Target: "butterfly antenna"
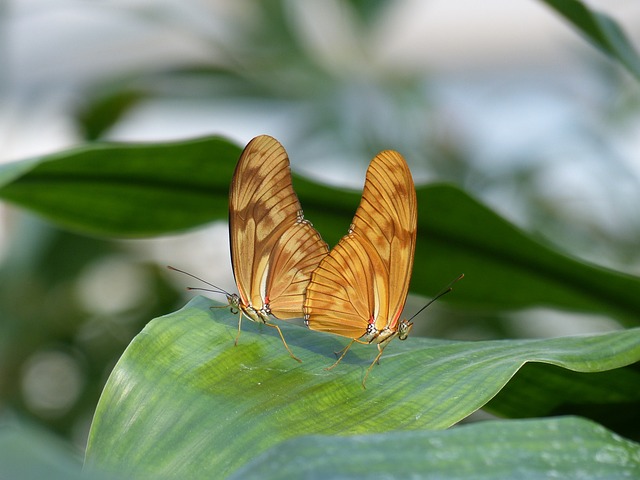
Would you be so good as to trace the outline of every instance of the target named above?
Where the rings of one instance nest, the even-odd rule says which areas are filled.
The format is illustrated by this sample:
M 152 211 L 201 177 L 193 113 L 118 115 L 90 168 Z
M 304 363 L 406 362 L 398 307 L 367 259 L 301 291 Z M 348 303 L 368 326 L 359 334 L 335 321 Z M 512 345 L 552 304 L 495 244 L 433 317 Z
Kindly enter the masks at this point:
M 188 276 L 204 283 L 214 288 L 211 289 L 195 287 L 187 287 L 188 290 L 206 291 L 219 294 L 230 295 L 230 294 L 221 288 L 203 279 L 185 271 L 179 269 L 172 266 L 167 266 L 168 269 L 184 274 Z
M 464 274 L 461 274 L 444 288 L 432 299 L 410 318 L 409 321 L 413 320 L 414 318 L 433 303 L 440 298 L 453 290 L 453 285 L 464 277 Z

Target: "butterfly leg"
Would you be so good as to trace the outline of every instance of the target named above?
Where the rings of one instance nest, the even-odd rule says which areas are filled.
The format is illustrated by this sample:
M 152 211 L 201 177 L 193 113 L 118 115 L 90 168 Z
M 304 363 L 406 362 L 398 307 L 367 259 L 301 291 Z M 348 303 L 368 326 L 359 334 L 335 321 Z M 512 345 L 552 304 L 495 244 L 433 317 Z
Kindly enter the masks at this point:
M 343 348 L 338 351 L 334 351 L 335 358 L 342 357 L 344 352 L 350 347 L 350 343 L 348 346 Z
M 363 379 L 362 383 L 363 389 L 366 389 L 365 383 L 368 376 L 373 367 L 377 364 L 379 365 L 379 361 L 382 354 L 386 345 L 389 342 L 383 342 L 385 343 L 378 344 L 378 349 L 379 351 L 377 355 L 371 364 L 368 368 Z
M 336 352 L 336 355 L 341 352 L 341 354 L 334 364 L 330 366 L 325 368 L 325 370 L 330 370 L 332 369 L 339 364 L 342 359 L 343 359 L 347 352 L 355 341 L 355 339 L 354 339 L 343 349 L 339 352 Z
M 280 328 L 276 325 L 265 321 L 264 325 L 275 328 L 277 330 L 284 345 L 287 350 L 292 358 L 297 361 L 301 363 L 303 362 L 297 357 L 296 357 L 290 349 L 286 341 L 285 340 Z
M 241 325 L 243 314 L 243 312 L 242 311 L 238 312 L 236 310 L 236 313 L 239 313 L 238 330 L 238 331 L 237 335 L 235 339 L 234 346 L 237 346 L 241 331 Z M 233 310 L 232 308 L 232 312 L 233 314 Z

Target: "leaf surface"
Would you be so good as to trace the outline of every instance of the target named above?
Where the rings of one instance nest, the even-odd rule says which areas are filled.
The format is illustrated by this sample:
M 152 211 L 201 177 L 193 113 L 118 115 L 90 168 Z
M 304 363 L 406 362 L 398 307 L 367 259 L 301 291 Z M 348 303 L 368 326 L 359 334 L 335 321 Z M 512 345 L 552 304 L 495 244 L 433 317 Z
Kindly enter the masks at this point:
M 298 364 L 290 358 L 275 331 L 246 321 L 237 347 L 233 341 L 237 332 L 236 318 L 203 297 L 197 297 L 179 312 L 151 321 L 130 345 L 111 374 L 98 405 L 91 430 L 86 463 L 130 475 L 157 474 L 195 478 L 208 471 L 226 475 L 281 441 L 304 435 L 366 434 L 402 430 L 442 429 L 454 425 L 490 401 L 526 362 L 541 362 L 580 372 L 602 372 L 640 361 L 640 328 L 597 335 L 537 340 L 509 340 L 474 342 L 458 342 L 416 338 L 392 342 L 368 378 L 366 391 L 361 385 L 363 374 L 375 355 L 375 347 L 357 344 L 334 370 L 324 370 L 334 359 L 333 353 L 347 344 L 344 340 L 279 321 L 290 347 L 304 363 Z

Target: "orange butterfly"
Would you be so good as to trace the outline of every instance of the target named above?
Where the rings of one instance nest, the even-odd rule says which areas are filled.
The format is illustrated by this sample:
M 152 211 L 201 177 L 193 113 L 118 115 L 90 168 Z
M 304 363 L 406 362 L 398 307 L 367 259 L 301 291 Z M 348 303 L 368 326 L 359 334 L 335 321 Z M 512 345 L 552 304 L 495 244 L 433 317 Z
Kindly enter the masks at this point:
M 304 219 L 300 203 L 293 189 L 288 156 L 283 146 L 275 139 L 265 134 L 251 140 L 242 152 L 234 173 L 230 189 L 229 210 L 229 230 L 232 265 L 239 294 L 231 294 L 216 287 L 216 292 L 225 294 L 233 313 L 239 313 L 237 344 L 243 315 L 253 321 L 262 323 L 276 329 L 291 356 L 300 361 L 290 350 L 279 327 L 270 321 L 272 316 L 278 319 L 302 318 L 303 312 L 304 294 L 312 272 L 328 252 L 328 247 L 309 221 Z
M 403 157 L 396 151 L 383 151 L 373 159 L 367 171 L 362 199 L 348 233 L 320 263 L 313 273 L 306 294 L 304 309 L 306 325 L 313 330 L 329 332 L 352 339 L 339 358 L 329 369 L 338 364 L 354 342 L 377 344 L 379 352 L 367 371 L 362 383 L 364 388 L 366 379 L 373 365 L 378 362 L 387 344 L 396 336 L 401 340 L 406 339 L 413 325 L 410 321 L 400 319 L 407 296 L 413 263 L 417 228 L 417 203 L 415 189 L 410 171 Z

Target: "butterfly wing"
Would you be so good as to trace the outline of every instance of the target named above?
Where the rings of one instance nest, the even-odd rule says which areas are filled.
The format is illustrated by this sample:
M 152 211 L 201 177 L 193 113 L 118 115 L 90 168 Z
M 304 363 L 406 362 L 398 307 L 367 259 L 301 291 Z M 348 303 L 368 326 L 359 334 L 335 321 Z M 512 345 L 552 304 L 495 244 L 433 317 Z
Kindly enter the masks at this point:
M 309 328 L 333 333 L 354 339 L 360 338 L 369 332 L 370 324 L 377 331 L 388 329 L 395 330 L 407 296 L 414 255 L 417 225 L 417 203 L 414 184 L 408 167 L 400 154 L 393 151 L 383 151 L 373 159 L 368 169 L 362 198 L 349 232 L 320 264 L 313 274 L 307 290 L 305 305 L 305 317 Z M 375 337 L 368 337 L 365 341 L 374 341 Z
M 382 293 L 374 320 L 378 330 L 396 325 L 406 302 L 413 264 L 417 229 L 417 201 L 415 188 L 410 171 L 403 157 L 396 151 L 384 151 L 374 158 L 368 170 L 362 199 L 351 226 L 351 231 L 357 233 L 368 242 L 378 255 L 380 261 L 384 266 L 384 271 L 376 270 L 375 280 L 376 290 Z
M 264 135 L 254 138 L 244 149 L 234 173 L 230 191 L 229 227 L 233 271 L 242 303 L 258 310 L 268 307 L 273 315 L 279 318 L 290 318 L 301 317 L 305 290 L 312 272 L 329 249 L 318 233 L 308 221 L 304 220 L 300 203 L 292 187 L 289 159 L 283 146 L 274 138 Z

